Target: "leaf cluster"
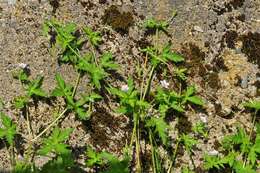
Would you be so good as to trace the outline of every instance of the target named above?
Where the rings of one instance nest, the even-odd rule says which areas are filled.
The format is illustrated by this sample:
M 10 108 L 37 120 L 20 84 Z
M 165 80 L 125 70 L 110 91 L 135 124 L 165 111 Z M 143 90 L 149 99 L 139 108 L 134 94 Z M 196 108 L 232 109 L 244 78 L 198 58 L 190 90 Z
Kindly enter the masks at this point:
M 14 78 L 19 79 L 21 83 L 22 83 L 26 93 L 24 94 L 26 95 L 16 97 L 13 101 L 14 103 L 15 108 L 19 109 L 23 109 L 29 103 L 30 99 L 41 98 L 47 97 L 48 95 L 42 88 L 43 81 L 44 77 L 38 75 L 35 79 L 31 80 L 30 80 L 28 75 L 25 70 L 22 69 L 18 71 L 16 76 L 14 76 Z
M 201 106 L 204 104 L 201 98 L 195 95 L 196 91 L 194 86 L 190 86 L 181 94 L 177 93 L 174 91 L 170 91 L 159 88 L 157 88 L 157 91 L 155 97 L 156 102 L 159 106 L 159 110 L 162 115 L 165 116 L 166 112 L 170 109 L 172 109 L 182 113 L 185 112 L 185 106 L 188 102 L 189 103 Z
M 78 116 L 81 120 L 85 120 L 89 118 L 91 113 L 91 107 L 90 103 L 93 103 L 99 100 L 103 98 L 99 95 L 95 93 L 91 93 L 90 95 L 83 95 L 82 94 L 81 99 L 77 100 L 74 99 L 73 91 L 73 87 L 71 85 L 67 84 L 66 84 L 64 80 L 60 74 L 57 74 L 56 77 L 57 85 L 56 87 L 53 91 L 51 95 L 57 97 L 64 97 L 66 101 L 67 107 L 69 110 L 73 110 Z M 86 107 L 87 105 L 88 109 Z
M 88 158 L 86 162 L 86 165 L 90 167 L 96 166 L 105 167 L 105 166 L 109 168 L 105 169 L 106 170 L 101 172 L 104 173 L 129 173 L 129 169 L 128 168 L 130 159 L 128 155 L 124 155 L 124 157 L 123 159 L 119 159 L 113 155 L 107 152 L 102 152 L 98 153 L 94 150 L 92 148 L 88 147 L 86 154 Z
M 14 140 L 16 133 L 17 135 L 16 129 L 16 125 L 12 122 L 11 118 L 4 114 L 5 113 L 0 112 L 0 115 L 2 126 L 0 126 L 0 138 L 5 139 L 6 139 L 9 145 L 13 145 L 14 144 Z
M 184 61 L 184 58 L 180 55 L 176 53 L 171 50 L 171 44 L 169 43 L 165 45 L 161 51 L 160 52 L 159 48 L 153 46 L 151 47 L 147 47 L 143 49 L 141 49 L 141 51 L 147 54 L 151 59 L 151 64 L 156 67 L 161 64 L 166 64 L 170 61 L 175 63 L 179 63 Z
M 260 155 L 260 133 L 258 132 L 254 141 L 251 140 L 250 137 L 243 128 L 239 127 L 238 127 L 237 131 L 238 132 L 233 135 L 229 135 L 224 137 L 222 141 L 222 148 L 226 151 L 228 151 L 228 154 L 222 157 L 218 156 L 212 156 L 206 155 L 204 159 L 205 159 L 204 166 L 207 170 L 214 168 L 218 169 L 222 168 L 226 168 L 228 166 L 233 169 L 236 173 L 241 173 L 246 172 L 255 173 L 256 165 L 258 159 Z M 238 159 L 241 158 L 243 159 Z
M 149 18 L 151 19 L 147 19 L 144 24 L 144 27 L 147 29 L 153 30 L 166 31 L 168 29 L 169 25 L 170 24 L 166 21 L 158 21 L 153 18 Z
M 138 99 L 140 98 L 140 94 L 139 93 L 135 88 L 133 80 L 131 78 L 127 81 L 128 89 L 127 91 L 120 90 L 122 89 L 115 88 L 111 86 L 108 90 L 111 94 L 117 96 L 120 100 L 120 107 L 117 111 L 123 114 L 131 115 L 135 112 L 138 112 L 138 110 L 142 110 L 149 107 L 150 106 L 148 102 Z
M 98 64 L 95 63 L 95 58 L 93 54 L 88 54 L 84 56 L 81 58 L 76 66 L 76 67 L 80 72 L 84 73 L 88 73 L 94 86 L 98 89 L 102 88 L 101 87 L 101 81 L 108 77 L 109 75 L 108 71 L 115 70 L 117 70 L 119 66 L 114 62 L 112 54 L 109 52 L 102 54 L 100 58 L 100 63 Z
M 62 55 L 60 59 L 61 62 L 68 63 L 76 64 L 79 58 L 75 52 L 76 51 L 81 48 L 81 46 L 84 41 L 83 39 L 79 39 L 76 35 L 77 28 L 75 23 L 69 23 L 64 25 L 53 18 L 52 20 L 48 21 L 45 22 L 43 28 L 43 33 L 48 36 L 50 34 L 55 35 L 55 40 L 53 41 L 55 46 L 56 47 L 61 49 L 61 53 Z

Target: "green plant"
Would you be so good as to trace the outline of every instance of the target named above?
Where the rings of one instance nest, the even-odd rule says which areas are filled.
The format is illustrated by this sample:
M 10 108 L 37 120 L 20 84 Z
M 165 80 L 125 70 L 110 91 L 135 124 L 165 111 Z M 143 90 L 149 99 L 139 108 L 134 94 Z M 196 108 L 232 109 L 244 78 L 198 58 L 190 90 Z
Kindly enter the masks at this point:
M 208 136 L 208 131 L 207 127 L 205 123 L 201 121 L 198 121 L 192 128 L 193 132 L 195 132 L 195 134 L 202 136 L 205 138 L 209 137 Z
M 68 129 L 62 130 L 58 128 L 55 128 L 52 133 L 49 137 L 43 140 L 43 142 L 42 146 L 38 151 L 39 154 L 41 155 L 45 155 L 49 154 L 54 153 L 58 155 L 62 155 L 65 154 L 70 153 L 70 150 L 68 149 L 68 145 L 63 143 L 69 138 L 70 133 L 74 130 L 72 129 Z
M 144 118 L 142 112 L 149 107 L 151 107 L 149 103 L 141 99 L 140 98 L 140 94 L 135 88 L 134 83 L 132 79 L 128 79 L 127 84 L 128 84 L 127 89 L 128 87 L 127 91 L 123 91 L 119 89 L 115 88 L 111 86 L 107 89 L 111 94 L 116 95 L 120 100 L 120 106 L 118 110 L 118 112 L 125 114 L 129 116 L 133 117 L 134 125 L 134 126 L 130 143 L 130 146 L 132 146 L 134 139 L 135 141 L 135 146 L 137 150 L 137 166 L 138 172 L 141 171 L 140 158 L 140 153 L 139 134 L 139 129 L 140 117 Z
M 15 159 L 14 146 L 15 142 L 14 144 L 15 135 L 17 134 L 16 130 L 16 126 L 11 119 L 11 118 L 6 115 L 2 112 L 0 112 L 0 115 L 2 126 L 0 126 L 0 139 L 5 139 L 7 141 L 9 154 L 10 156 L 10 160 L 12 167 L 12 169 L 15 165 Z
M 26 107 L 30 101 L 30 99 L 37 99 L 45 97 L 47 97 L 47 93 L 42 89 L 43 79 L 44 79 L 43 77 L 38 75 L 35 79 L 31 80 L 30 80 L 28 75 L 24 69 L 21 69 L 14 73 L 16 73 L 17 74 L 13 76 L 14 78 L 19 80 L 21 83 L 26 92 L 25 95 L 16 97 L 13 101 L 14 105 L 14 107 L 18 109 L 22 109 Z
M 123 114 L 131 115 L 139 111 L 139 109 L 144 109 L 150 106 L 149 105 L 147 102 L 146 102 L 139 99 L 139 92 L 135 89 L 133 80 L 130 78 L 129 80 L 128 78 L 127 84 L 128 88 L 127 91 L 123 91 L 117 88 L 112 87 L 108 88 L 108 91 L 112 94 L 117 96 L 120 100 L 120 106 L 118 110 L 117 111 Z
M 163 144 L 166 145 L 167 145 L 168 138 L 167 129 L 168 127 L 169 129 L 169 125 L 165 122 L 164 117 L 157 118 L 153 117 L 152 117 L 146 121 L 146 126 L 152 129 L 155 129 L 151 131 L 155 132 L 154 133 L 158 134 L 158 135 L 162 141 Z
M 85 26 L 84 31 L 87 37 L 91 44 L 92 45 L 96 47 L 100 45 L 98 44 L 100 44 L 102 40 L 101 35 L 99 32 L 94 32 L 91 28 L 87 27 L 86 28 Z
M 148 19 L 145 21 L 144 26 L 145 28 L 150 29 L 159 30 L 166 31 L 169 26 L 169 23 L 165 21 L 158 21 L 153 18 L 149 18 L 151 19 Z
M 16 130 L 16 125 L 12 122 L 11 118 L 4 114 L 5 113 L 0 112 L 0 115 L 2 124 L 2 128 L 0 128 L 0 138 L 2 138 L 6 139 L 9 145 L 11 146 L 14 144 L 14 140 L 16 133 L 17 135 Z
M 47 21 L 44 23 L 43 30 L 44 35 L 48 36 L 51 32 L 52 31 L 56 33 L 57 35 L 56 34 L 54 45 L 59 49 L 61 49 L 62 56 L 60 57 L 60 61 L 62 62 L 76 64 L 78 60 L 80 57 L 78 53 L 78 51 L 80 48 L 84 40 L 82 39 L 78 39 L 75 35 L 76 29 L 77 31 L 76 24 L 72 23 L 67 23 L 69 24 L 64 25 L 53 18 L 52 20 Z
M 94 61 L 94 59 L 95 59 L 93 54 L 88 54 L 81 58 L 76 66 L 76 67 L 80 72 L 84 72 L 88 73 L 94 86 L 99 89 L 101 88 L 101 81 L 102 81 L 107 77 L 110 75 L 106 72 L 109 71 L 118 69 L 118 65 L 114 63 L 112 54 L 110 53 L 105 53 L 100 57 L 100 61 L 99 65 L 96 65 Z
M 190 154 L 192 153 L 192 148 L 198 144 L 198 141 L 191 136 L 190 135 L 182 134 L 181 139 L 181 143 L 182 141 L 184 145 L 187 152 Z
M 219 169 L 223 169 L 229 167 L 235 172 L 238 173 L 246 172 L 255 173 L 256 167 L 257 167 L 256 163 L 257 159 L 260 155 L 260 133 L 257 133 L 256 137 L 254 141 L 251 140 L 249 135 L 247 134 L 243 128 L 239 127 L 236 134 L 232 135 L 225 136 L 222 142 L 222 147 L 224 151 L 228 151 L 228 154 L 223 156 L 224 157 L 217 156 L 213 156 L 205 155 L 204 160 L 205 158 L 204 165 L 205 169 L 209 170 L 214 168 Z
M 159 111 L 163 114 L 165 114 L 170 108 L 175 110 L 179 112 L 185 112 L 185 106 L 187 103 L 191 103 L 196 105 L 203 106 L 204 103 L 203 102 L 201 98 L 195 95 L 194 95 L 196 91 L 195 92 L 195 87 L 191 86 L 192 87 L 188 87 L 186 91 L 183 92 L 185 93 L 179 94 L 174 91 L 170 91 L 161 89 L 162 88 L 157 88 L 157 92 L 155 96 L 155 99 L 156 101 L 159 105 Z
M 82 95 L 81 99 L 77 100 L 74 99 L 73 89 L 71 85 L 67 84 L 66 84 L 64 80 L 60 74 L 57 74 L 56 77 L 57 85 L 55 89 L 53 91 L 51 95 L 57 97 L 64 97 L 66 101 L 67 106 L 66 106 L 68 110 L 72 110 L 75 111 L 75 112 L 81 120 L 85 120 L 89 118 L 92 112 L 92 105 L 96 102 L 94 101 L 98 100 L 103 98 L 99 95 L 95 93 L 91 93 L 90 95 Z M 88 108 L 86 111 L 85 105 L 88 104 Z
M 169 60 L 175 63 L 179 63 L 184 61 L 184 58 L 180 55 L 171 51 L 171 44 L 169 43 L 170 44 L 166 44 L 163 48 L 161 52 L 158 47 L 148 47 L 140 50 L 145 53 L 151 57 L 151 61 L 152 65 L 156 67 L 160 64 L 167 64 Z
M 190 167 L 184 166 L 186 167 L 182 167 L 181 172 L 184 173 L 196 173 L 192 171 L 188 168 Z
M 103 171 L 101 172 L 104 173 L 129 173 L 129 163 L 130 159 L 128 155 L 126 154 L 125 154 L 123 159 L 119 159 L 113 155 L 107 152 L 103 152 L 99 153 L 95 152 L 92 148 L 89 147 L 86 153 L 88 158 L 86 162 L 86 165 L 90 167 L 97 166 L 104 166 L 109 167 Z

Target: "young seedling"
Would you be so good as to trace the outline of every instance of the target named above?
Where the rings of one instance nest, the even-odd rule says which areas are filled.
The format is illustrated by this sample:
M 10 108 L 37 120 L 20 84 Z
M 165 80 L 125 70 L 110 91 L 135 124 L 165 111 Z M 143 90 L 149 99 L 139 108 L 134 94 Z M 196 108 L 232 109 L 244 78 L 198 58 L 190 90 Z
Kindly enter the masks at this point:
M 76 66 L 76 67 L 81 73 L 85 73 L 84 72 L 88 73 L 91 79 L 92 84 L 98 89 L 101 89 L 101 82 L 110 75 L 106 72 L 119 69 L 118 68 L 118 65 L 113 61 L 113 57 L 111 53 L 105 53 L 99 58 L 101 59 L 99 65 L 96 65 L 93 59 L 95 59 L 93 54 L 89 54 L 85 55 L 82 59 L 81 58 Z
M 41 148 L 38 150 L 38 154 L 45 156 L 52 156 L 53 154 L 57 157 L 55 157 L 50 160 L 41 168 L 41 172 L 50 172 L 69 173 L 74 165 L 74 162 L 72 158 L 71 150 L 69 149 L 69 145 L 65 144 L 73 130 L 74 129 L 69 128 L 67 129 L 63 129 L 55 128 L 52 133 L 49 137 L 43 140 Z
M 6 115 L 2 112 L 0 112 L 0 115 L 2 126 L 0 126 L 0 139 L 4 139 L 6 140 L 8 145 L 10 146 L 7 148 L 11 151 L 9 151 L 10 155 L 10 159 L 12 167 L 16 166 L 15 165 L 14 141 L 15 135 L 17 134 L 16 129 L 16 125 L 12 122 L 11 118 Z
M 64 80 L 60 74 L 57 74 L 56 76 L 57 86 L 53 91 L 51 95 L 57 97 L 64 97 L 65 101 L 66 99 L 66 104 L 67 110 L 72 110 L 78 115 L 79 119 L 84 120 L 85 120 L 89 119 L 92 112 L 92 106 L 95 102 L 96 101 L 101 99 L 103 98 L 99 95 L 95 93 L 91 93 L 90 95 L 82 95 L 81 99 L 77 100 L 74 99 L 74 95 L 72 89 L 72 87 L 68 84 L 66 84 Z M 88 109 L 87 111 L 85 105 L 88 104 Z
M 84 30 L 84 32 L 90 42 L 92 46 L 97 47 L 99 46 L 102 41 L 102 38 L 100 33 L 98 32 L 94 32 L 91 28 L 87 27 L 85 27 Z
M 192 129 L 194 133 L 203 137 L 206 138 L 208 137 L 208 131 L 207 127 L 205 123 L 201 121 L 197 122 L 192 128 Z
M 54 44 L 56 48 L 61 50 L 62 55 L 60 59 L 61 62 L 76 64 L 78 60 L 80 57 L 79 53 L 78 53 L 84 40 L 80 39 L 77 38 L 75 34 L 76 30 L 77 30 L 76 25 L 77 24 L 71 23 L 64 25 L 54 19 L 45 22 L 43 28 L 44 35 L 49 36 L 50 33 L 54 33 L 56 34 L 54 42 Z
M 106 166 L 108 168 L 104 171 L 101 172 L 104 173 L 129 173 L 129 163 L 130 159 L 128 155 L 126 154 L 125 154 L 123 159 L 119 159 L 113 155 L 107 152 L 104 152 L 98 153 L 92 149 L 93 148 L 88 147 L 86 154 L 88 158 L 86 162 L 86 165 L 89 167 L 97 166 L 102 167 Z
M 169 23 L 165 21 L 158 21 L 153 18 L 149 18 L 151 19 L 147 19 L 144 24 L 144 26 L 146 29 L 155 30 L 167 31 L 168 27 L 169 27 Z
M 187 151 L 190 158 L 192 162 L 194 168 L 196 167 L 194 163 L 194 161 L 192 157 L 192 151 L 194 147 L 198 144 L 198 141 L 196 139 L 189 135 L 183 134 L 182 134 L 181 138 L 181 142 L 182 142 L 184 146 L 186 151 Z
M 196 173 L 188 168 L 190 167 L 184 166 L 186 167 L 182 167 L 181 172 L 182 173 Z
M 71 128 L 63 130 L 58 128 L 55 128 L 52 133 L 49 137 L 43 140 L 41 148 L 38 150 L 38 154 L 46 156 L 49 154 L 53 154 L 60 155 L 66 154 L 72 152 L 67 148 L 70 147 L 66 144 L 63 143 L 68 139 L 73 130 Z
M 225 136 L 222 142 L 222 147 L 224 151 L 228 151 L 228 154 L 222 157 L 218 156 L 215 156 L 205 155 L 204 160 L 204 167 L 206 170 L 210 170 L 214 168 L 216 169 L 220 169 L 231 168 L 234 172 L 239 173 L 247 172 L 252 173 L 256 173 L 258 156 L 259 158 L 260 154 L 260 137 L 259 128 L 257 131 L 256 137 L 254 141 L 251 140 L 250 137 L 243 128 L 239 127 L 236 134 L 232 135 Z

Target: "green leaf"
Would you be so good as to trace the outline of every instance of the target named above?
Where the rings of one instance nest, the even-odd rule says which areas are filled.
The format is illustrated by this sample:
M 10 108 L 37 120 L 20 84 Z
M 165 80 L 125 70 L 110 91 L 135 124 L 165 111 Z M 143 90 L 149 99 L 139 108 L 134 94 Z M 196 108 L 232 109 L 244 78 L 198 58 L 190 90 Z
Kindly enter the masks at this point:
M 192 97 L 188 97 L 187 100 L 188 101 L 194 104 L 198 105 L 203 106 L 204 104 L 203 100 L 199 97 L 197 96 L 190 96 Z
M 35 80 L 31 81 L 30 82 L 26 90 L 27 90 L 27 95 L 31 97 L 44 97 L 48 95 L 43 91 L 41 87 L 43 82 L 43 76 L 37 76 L 37 78 Z
M 169 125 L 165 122 L 163 118 L 159 118 L 151 117 L 151 119 L 147 120 L 146 125 L 148 127 L 156 128 L 155 129 L 155 133 L 158 133 L 159 137 L 160 137 L 164 145 L 168 144 L 167 143 L 168 137 L 167 130 L 169 127 Z
M 159 30 L 166 31 L 169 26 L 169 25 L 167 21 L 158 21 L 153 18 L 149 18 L 151 19 L 147 19 L 144 24 L 144 27 L 148 29 L 152 29 L 156 30 L 157 29 Z
M 73 130 L 74 129 L 69 128 L 64 130 L 57 128 L 55 128 L 52 133 L 49 137 L 43 140 L 43 143 L 41 147 L 38 151 L 39 154 L 42 155 L 47 155 L 51 153 L 54 153 L 58 155 L 66 154 L 70 153 L 70 150 L 68 149 L 68 145 L 63 143 L 69 138 L 69 136 Z
M 168 44 L 164 47 L 162 52 L 161 55 L 162 59 L 166 60 L 165 61 L 169 60 L 174 62 L 176 63 L 183 62 L 184 60 L 184 58 L 182 56 L 175 53 L 171 51 L 171 45 L 170 43 Z
M 88 147 L 86 153 L 87 157 L 88 157 L 86 161 L 86 165 L 90 167 L 92 167 L 96 165 L 102 165 L 103 163 L 102 156 L 98 153 L 95 152 L 92 148 Z
M 119 65 L 113 62 L 115 61 L 111 60 L 113 59 L 112 53 L 108 52 L 106 53 L 105 53 L 101 56 L 101 60 L 100 65 L 104 68 L 106 68 L 110 70 L 114 70 L 118 69 Z
M 7 141 L 9 145 L 13 145 L 15 136 L 17 134 L 16 131 L 16 125 L 12 122 L 11 118 L 10 118 L 4 114 L 5 113 L 0 112 L 1 120 L 3 127 L 4 128 L 0 128 L 0 138 L 5 138 Z
M 224 161 L 218 156 L 213 156 L 205 155 L 204 158 L 204 168 L 207 170 L 209 170 L 213 168 L 218 168 L 216 169 L 224 168 L 224 164 L 226 164 L 226 163 L 225 159 Z
M 85 34 L 89 40 L 92 45 L 96 47 L 99 46 L 100 42 L 101 44 L 102 39 L 99 32 L 95 32 L 90 28 L 89 27 L 85 27 L 84 30 Z
M 171 108 L 179 112 L 184 112 L 186 111 L 182 108 L 181 104 L 180 106 L 177 102 L 172 102 L 170 105 Z
M 184 166 L 186 167 L 182 167 L 181 172 L 182 173 L 196 173 L 192 171 L 188 168 L 190 167 Z
M 53 158 L 53 159 L 48 161 L 47 163 L 43 165 L 40 172 L 43 173 L 70 173 L 75 170 L 73 170 L 74 162 L 71 153 L 66 153 Z
M 184 91 L 183 97 L 184 97 L 182 102 L 184 105 L 187 101 L 194 104 L 201 106 L 205 105 L 204 104 L 203 100 L 199 97 L 194 95 L 196 92 L 196 90 L 194 86 L 189 86 L 185 92 Z
M 254 110 L 259 111 L 260 109 L 260 100 L 253 100 L 248 102 L 247 102 L 242 105 L 245 107 L 249 107 L 247 108 L 256 109 Z
M 256 171 L 249 165 L 244 165 L 243 162 L 239 161 L 236 161 L 234 165 L 234 169 L 236 173 L 256 173 Z
M 45 22 L 43 25 L 42 30 L 42 32 L 44 36 L 48 36 L 50 31 L 50 27 L 49 27 L 48 23 Z
M 198 122 L 194 125 L 196 126 L 193 126 L 192 130 L 196 133 L 203 136 L 203 137 L 207 138 L 208 136 L 208 131 L 206 125 L 206 124 L 201 121 Z
M 184 74 L 188 71 L 187 70 L 186 68 L 180 68 L 182 69 L 176 68 L 175 67 L 175 71 L 174 71 L 177 77 L 182 80 L 185 81 L 187 78 L 186 74 Z
M 101 173 L 128 173 L 130 172 L 128 166 L 129 168 L 130 158 L 129 156 L 123 156 L 125 157 L 121 160 L 116 157 L 115 156 L 111 154 L 106 152 L 102 152 L 101 155 L 103 159 L 107 161 L 108 169 Z
M 196 139 L 189 135 L 182 134 L 181 139 L 181 140 L 183 143 L 185 147 L 187 152 L 190 154 L 191 154 L 192 150 L 193 147 L 198 144 L 198 141 Z
M 72 95 L 72 87 L 70 85 L 66 84 L 64 80 L 60 74 L 56 74 L 55 78 L 57 82 L 57 86 L 55 88 L 52 92 L 51 95 L 57 97 L 61 96 L 66 98 L 67 100 L 71 100 L 69 99 Z
M 11 172 L 14 173 L 37 173 L 38 171 L 35 167 L 35 166 L 30 164 L 30 163 L 25 162 L 17 161 L 15 165 L 15 167 L 13 171 Z M 34 167 L 34 172 L 32 172 L 31 168 Z
M 18 96 L 20 97 L 15 97 L 13 101 L 15 109 L 16 108 L 17 109 L 21 109 L 25 108 L 25 107 L 28 103 L 29 102 L 29 98 L 25 96 Z

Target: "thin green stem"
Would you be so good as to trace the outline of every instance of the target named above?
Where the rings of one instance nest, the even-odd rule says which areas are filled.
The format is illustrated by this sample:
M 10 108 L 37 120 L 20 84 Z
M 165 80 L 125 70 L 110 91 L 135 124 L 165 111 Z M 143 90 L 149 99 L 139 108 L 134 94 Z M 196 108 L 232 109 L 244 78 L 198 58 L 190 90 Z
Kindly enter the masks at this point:
M 76 93 L 77 89 L 78 88 L 81 76 L 81 75 L 79 72 L 77 78 L 75 85 L 75 87 L 73 89 L 72 97 L 74 97 Z
M 167 172 L 170 173 L 172 168 L 173 167 L 174 167 L 176 161 L 178 148 L 181 140 L 179 137 L 177 140 L 177 142 L 173 155 L 173 160 Z
M 253 116 L 252 125 L 251 130 L 250 128 L 249 139 L 250 141 L 254 130 L 255 125 L 256 117 L 258 110 L 256 110 Z M 246 156 L 243 164 L 243 168 L 246 164 L 248 159 Z
M 140 156 L 140 143 L 139 128 L 139 116 L 136 112 L 134 115 L 135 116 L 136 132 L 136 136 L 135 134 L 136 138 L 135 141 L 136 149 L 137 165 L 137 173 L 141 173 L 142 171 Z
M 143 98 L 142 99 L 144 100 L 147 94 L 148 95 L 149 94 L 151 86 L 153 76 L 155 68 L 156 68 L 156 66 L 152 66 L 152 68 L 149 75 L 148 82 L 146 86 L 145 90 L 143 94 Z
M 32 139 L 33 138 L 32 133 L 30 120 L 29 116 L 29 112 L 27 106 L 25 106 L 24 110 L 25 108 L 25 115 L 26 113 L 25 118 L 26 116 L 27 129 L 30 137 L 28 138 Z
M 153 171 L 153 173 L 156 173 L 157 172 L 155 158 L 154 148 L 153 144 L 152 135 L 151 129 L 149 129 L 149 138 L 151 147 L 152 157 Z

